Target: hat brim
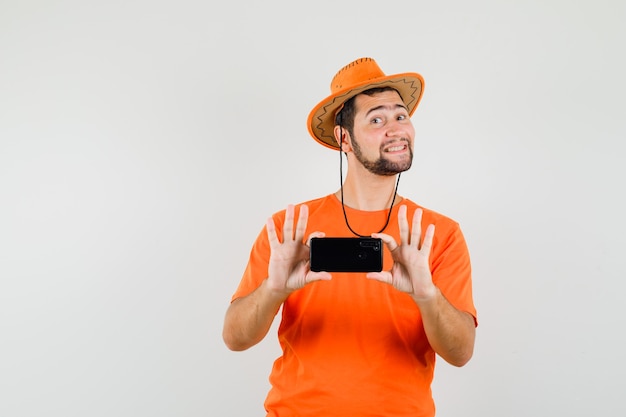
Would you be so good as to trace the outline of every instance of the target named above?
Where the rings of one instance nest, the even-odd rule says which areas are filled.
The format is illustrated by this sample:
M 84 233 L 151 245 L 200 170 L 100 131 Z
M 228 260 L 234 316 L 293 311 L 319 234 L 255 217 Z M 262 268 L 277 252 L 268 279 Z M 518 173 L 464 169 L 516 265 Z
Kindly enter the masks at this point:
M 371 80 L 340 90 L 329 96 L 313 108 L 308 117 L 307 125 L 309 132 L 317 142 L 325 146 L 335 150 L 339 150 L 339 146 L 334 137 L 335 115 L 336 111 L 349 99 L 364 91 L 372 88 L 391 87 L 398 91 L 404 103 L 407 107 L 410 116 L 412 115 L 421 99 L 424 87 L 424 81 L 421 75 L 416 73 L 404 73 L 383 77 L 375 80 Z

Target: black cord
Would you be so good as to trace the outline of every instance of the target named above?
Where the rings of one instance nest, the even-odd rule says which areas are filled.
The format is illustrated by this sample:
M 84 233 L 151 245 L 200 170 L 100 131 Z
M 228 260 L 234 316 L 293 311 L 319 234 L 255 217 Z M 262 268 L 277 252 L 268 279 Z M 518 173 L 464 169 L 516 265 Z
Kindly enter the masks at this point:
M 368 237 L 368 236 L 359 234 L 352 229 L 349 223 L 344 203 L 343 184 L 343 175 L 342 160 L 343 162 L 342 153 L 342 140 L 343 132 L 342 119 L 342 115 L 340 111 L 339 116 L 340 136 L 339 140 L 340 174 L 340 191 L 342 208 L 345 222 L 349 230 L 355 235 L 359 237 Z M 389 210 L 386 221 L 382 229 L 377 233 L 381 233 L 385 230 L 389 223 L 393 207 L 397 194 L 398 187 L 401 173 L 398 173 L 396 184 L 392 201 Z

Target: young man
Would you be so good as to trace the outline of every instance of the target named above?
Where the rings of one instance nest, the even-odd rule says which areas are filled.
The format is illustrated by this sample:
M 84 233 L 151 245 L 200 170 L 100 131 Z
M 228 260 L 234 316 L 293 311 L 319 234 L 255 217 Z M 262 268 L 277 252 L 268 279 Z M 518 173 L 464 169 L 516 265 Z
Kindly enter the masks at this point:
M 282 317 L 278 332 L 282 354 L 274 364 L 270 377 L 272 387 L 265 402 L 267 416 L 434 416 L 435 410 L 431 390 L 436 354 L 455 366 L 462 366 L 472 357 L 475 337 L 476 313 L 472 297 L 470 258 L 459 224 L 449 218 L 420 206 L 396 193 L 400 173 L 411 168 L 414 147 L 414 128 L 410 119 L 422 96 L 423 78 L 415 72 L 386 76 L 372 58 L 361 58 L 342 68 L 333 78 L 330 95 L 313 109 L 308 118 L 308 128 L 314 139 L 323 145 L 345 153 L 349 165 L 345 180 L 338 192 L 295 206 L 289 206 L 271 217 L 253 245 L 247 267 L 225 316 L 223 335 L 226 345 L 233 350 L 246 350 L 264 338 L 282 305 Z M 311 237 L 331 237 L 373 236 L 385 243 L 382 272 L 352 273 L 315 272 L 310 270 L 309 248 Z

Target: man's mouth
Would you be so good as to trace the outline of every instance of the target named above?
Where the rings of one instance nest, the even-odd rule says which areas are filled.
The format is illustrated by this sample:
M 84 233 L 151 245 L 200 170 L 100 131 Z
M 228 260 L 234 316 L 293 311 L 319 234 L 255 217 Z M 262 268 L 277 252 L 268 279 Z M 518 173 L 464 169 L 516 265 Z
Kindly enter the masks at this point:
M 399 152 L 407 149 L 408 145 L 406 142 L 401 142 L 403 143 L 398 143 L 388 147 L 384 149 L 385 152 L 390 153 Z
M 399 146 L 394 146 L 386 149 L 386 152 L 395 152 L 400 151 L 406 148 L 406 146 L 404 145 L 397 145 Z

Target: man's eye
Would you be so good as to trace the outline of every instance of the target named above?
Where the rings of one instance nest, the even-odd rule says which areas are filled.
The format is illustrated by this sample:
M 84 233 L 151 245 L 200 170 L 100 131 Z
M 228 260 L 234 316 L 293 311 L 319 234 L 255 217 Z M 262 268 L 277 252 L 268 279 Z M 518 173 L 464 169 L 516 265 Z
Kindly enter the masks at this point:
M 404 120 L 406 119 L 406 115 L 399 115 L 397 118 L 397 120 Z
M 374 124 L 378 124 L 382 122 L 382 119 L 379 117 L 375 117 L 377 118 L 374 118 L 370 121 Z

